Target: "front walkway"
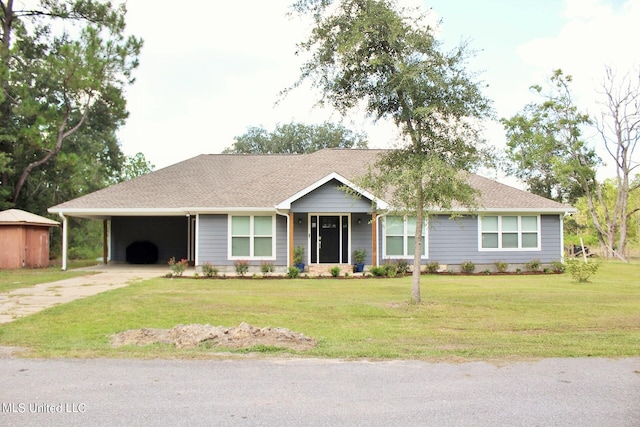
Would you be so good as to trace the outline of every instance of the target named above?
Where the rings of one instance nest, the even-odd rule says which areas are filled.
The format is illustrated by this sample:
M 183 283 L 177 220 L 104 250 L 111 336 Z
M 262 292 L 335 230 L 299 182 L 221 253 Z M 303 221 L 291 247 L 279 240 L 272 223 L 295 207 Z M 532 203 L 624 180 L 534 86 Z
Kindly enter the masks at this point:
M 72 278 L 49 283 L 44 283 L 25 288 L 21 288 L 0 294 L 0 323 L 7 323 L 17 319 L 40 311 L 53 306 L 125 286 L 133 282 L 163 276 L 171 270 L 165 265 L 140 266 L 136 265 L 98 265 L 100 266 L 86 267 L 77 270 L 86 270 L 89 274 Z

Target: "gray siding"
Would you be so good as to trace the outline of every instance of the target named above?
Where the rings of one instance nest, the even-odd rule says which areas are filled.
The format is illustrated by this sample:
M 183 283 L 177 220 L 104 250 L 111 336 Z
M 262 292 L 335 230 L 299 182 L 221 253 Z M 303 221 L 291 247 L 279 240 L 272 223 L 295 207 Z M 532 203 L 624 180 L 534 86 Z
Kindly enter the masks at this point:
M 441 264 L 458 265 L 465 261 L 472 261 L 478 266 L 484 265 L 492 267 L 495 261 L 502 261 L 507 262 L 513 266 L 526 263 L 535 259 L 545 263 L 561 259 L 563 251 L 561 243 L 561 220 L 559 215 L 541 215 L 541 250 L 495 251 L 478 251 L 478 217 L 467 216 L 451 220 L 448 216 L 442 215 L 430 220 L 428 234 L 428 257 L 423 263 L 435 261 Z M 382 260 L 382 243 L 379 250 Z M 382 240 L 382 229 L 380 235 Z
M 228 253 L 227 249 L 228 243 L 228 219 L 227 215 L 198 215 L 198 234 L 196 238 L 198 255 L 198 264 L 202 265 L 207 262 L 217 266 L 228 265 L 233 265 L 233 262 L 228 260 Z
M 198 263 L 201 265 L 208 262 L 216 266 L 233 266 L 233 260 L 229 260 L 228 255 L 228 215 L 222 214 L 220 215 L 199 215 L 197 243 L 198 247 Z M 286 265 L 287 259 L 287 229 L 286 218 L 276 214 L 276 260 L 271 262 L 280 267 Z M 249 261 L 250 265 L 259 266 L 261 262 L 258 260 Z
M 188 219 L 183 216 L 178 217 L 111 217 L 111 260 L 115 262 L 126 262 L 126 247 L 136 241 L 149 241 L 155 244 L 158 248 L 159 257 L 158 264 L 166 263 L 172 257 L 178 259 L 187 258 L 187 231 Z
M 353 258 L 353 251 L 357 249 L 365 249 L 367 252 L 367 256 L 365 260 L 365 265 L 371 265 L 373 258 L 371 249 L 372 247 L 372 232 L 371 228 L 372 226 L 369 222 L 371 219 L 371 215 L 365 214 L 356 214 L 351 216 L 351 250 L 350 257 L 351 263 L 355 262 Z M 361 224 L 356 223 L 359 217 L 361 220 Z
M 338 180 L 333 180 L 316 189 L 292 203 L 291 212 L 345 213 L 366 212 L 371 212 L 372 208 L 370 200 L 364 198 L 356 199 L 336 188 L 342 184 Z

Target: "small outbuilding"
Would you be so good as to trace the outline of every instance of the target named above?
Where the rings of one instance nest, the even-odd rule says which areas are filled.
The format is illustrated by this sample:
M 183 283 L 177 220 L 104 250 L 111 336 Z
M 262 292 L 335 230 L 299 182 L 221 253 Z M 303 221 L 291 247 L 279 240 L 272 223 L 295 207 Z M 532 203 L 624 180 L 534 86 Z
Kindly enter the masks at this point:
M 59 222 L 18 209 L 11 209 L 0 212 L 0 268 L 3 269 L 48 267 L 49 263 L 50 233 L 50 228 L 58 226 Z

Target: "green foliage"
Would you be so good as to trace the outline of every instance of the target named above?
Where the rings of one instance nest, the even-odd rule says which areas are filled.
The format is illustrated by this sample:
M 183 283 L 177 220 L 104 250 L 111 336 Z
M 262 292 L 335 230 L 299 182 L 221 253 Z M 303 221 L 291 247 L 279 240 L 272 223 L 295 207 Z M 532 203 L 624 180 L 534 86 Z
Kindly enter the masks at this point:
M 507 262 L 499 261 L 495 261 L 494 264 L 498 272 L 503 273 L 507 271 L 509 265 Z
M 364 263 L 367 255 L 367 251 L 364 249 L 360 248 L 355 250 L 354 249 L 353 255 L 355 263 L 358 264 Z
M 584 262 L 580 260 L 566 260 L 566 268 L 569 272 L 574 280 L 581 283 L 588 282 L 590 277 L 596 274 L 599 268 L 599 264 L 592 262 Z
M 294 247 L 293 254 L 293 260 L 294 264 L 302 264 L 304 259 L 305 248 L 302 244 L 298 246 Z
M 185 259 L 181 259 L 180 261 L 176 261 L 175 257 L 173 257 L 169 259 L 168 264 L 169 265 L 171 270 L 174 277 L 178 277 L 182 276 L 189 264 L 187 260 Z
M 536 272 L 540 269 L 541 265 L 541 263 L 539 259 L 535 259 L 530 261 L 525 264 L 525 268 L 529 271 Z
M 329 271 L 332 277 L 338 277 L 340 274 L 340 267 L 336 266 L 335 266 L 331 268 L 330 269 Z
M 583 195 L 595 176 L 595 171 L 601 161 L 594 150 L 587 145 L 582 137 L 583 128 L 591 123 L 589 116 L 580 112 L 574 104 L 570 87 L 572 77 L 563 74 L 562 70 L 556 70 L 551 77 L 549 83 L 552 93 L 549 97 L 539 85 L 531 87 L 541 98 L 540 102 L 527 105 L 523 111 L 509 119 L 500 119 L 507 133 L 507 172 L 521 179 L 527 186 L 529 192 L 562 202 L 572 203 Z
M 294 279 L 300 276 L 300 270 L 296 267 L 289 267 L 287 271 L 287 277 L 290 279 Z
M 362 133 L 352 131 L 340 124 L 326 122 L 320 125 L 309 125 L 298 123 L 278 124 L 273 132 L 269 132 L 262 127 L 250 127 L 245 134 L 236 137 L 233 146 L 224 150 L 223 153 L 254 153 L 273 154 L 278 153 L 291 154 L 296 153 L 300 154 L 313 152 L 325 148 L 367 148 L 366 136 Z
M 235 273 L 242 277 L 243 276 L 247 273 L 249 268 L 249 264 L 248 261 L 244 260 L 235 260 L 234 263 Z
M 406 275 L 409 271 L 409 263 L 404 259 L 400 259 L 395 261 L 395 264 L 397 268 L 397 273 L 401 275 Z
M 122 157 L 115 133 L 127 117 L 123 89 L 133 81 L 132 75 L 142 43 L 140 39 L 126 35 L 124 18 L 126 11 L 124 7 L 101 1 L 41 1 L 24 10 L 13 9 L 14 2 L 2 3 L 3 17 L 13 17 L 3 21 L 2 44 L 0 48 L 0 72 L 3 76 L 0 100 L 0 148 L 2 167 L 0 208 L 17 207 L 41 214 L 53 202 L 68 200 L 67 192 L 85 194 L 87 187 L 104 185 L 117 168 Z M 75 24 L 73 32 L 65 22 Z
M 565 265 L 563 262 L 556 260 L 555 260 L 551 262 L 551 268 L 553 272 L 558 273 L 563 273 L 565 270 Z
M 438 261 L 434 261 L 429 263 L 426 265 L 426 271 L 431 274 L 434 274 L 438 272 L 440 267 L 439 263 Z
M 374 276 L 379 277 L 385 276 L 387 273 L 387 271 L 385 267 L 383 266 L 373 266 L 369 268 L 369 272 Z
M 386 276 L 393 278 L 397 276 L 398 271 L 398 267 L 396 263 L 391 262 L 385 264 L 384 268 Z
M 461 271 L 465 273 L 470 274 L 474 272 L 476 267 L 474 263 L 471 261 L 465 261 L 461 263 Z
M 403 136 L 404 145 L 381 156 L 374 169 L 356 181 L 359 186 L 388 201 L 402 214 L 416 217 L 417 223 L 415 241 L 420 245 L 422 221 L 430 209 L 450 209 L 454 204 L 475 207 L 477 194 L 460 171 L 471 170 L 489 157 L 482 144 L 479 123 L 490 114 L 489 101 L 481 94 L 481 86 L 465 69 L 467 53 L 464 45 L 450 53 L 442 51 L 432 29 L 425 21 L 424 16 L 416 17 L 390 0 L 343 0 L 337 3 L 325 0 L 300 0 L 293 6 L 298 12 L 313 17 L 314 26 L 308 39 L 299 44 L 299 52 L 310 53 L 310 59 L 304 63 L 300 78 L 290 90 L 309 80 L 320 89 L 323 103 L 327 103 L 342 113 L 361 107 L 373 118 L 391 120 Z M 412 286 L 412 300 L 420 302 L 420 276 L 416 273 Z M 419 256 L 414 261 L 414 270 L 419 271 L 420 261 Z
M 272 273 L 275 269 L 273 262 L 262 261 L 260 267 L 261 271 L 263 274 Z
M 209 262 L 205 262 L 202 266 L 202 270 L 206 277 L 210 278 L 212 277 L 216 277 L 218 274 L 219 270 L 215 267 Z

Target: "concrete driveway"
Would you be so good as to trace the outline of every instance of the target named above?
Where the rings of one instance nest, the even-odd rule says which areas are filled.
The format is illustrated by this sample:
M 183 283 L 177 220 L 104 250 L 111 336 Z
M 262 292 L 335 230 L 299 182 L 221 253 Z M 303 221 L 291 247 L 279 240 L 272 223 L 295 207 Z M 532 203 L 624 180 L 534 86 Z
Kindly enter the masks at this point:
M 141 266 L 137 265 L 101 265 L 77 269 L 88 272 L 86 275 L 54 282 L 38 284 L 31 287 L 17 289 L 4 293 L 0 293 L 0 323 L 6 323 L 53 306 L 125 286 L 136 281 L 157 277 L 161 277 L 170 272 L 168 266 L 162 265 Z

